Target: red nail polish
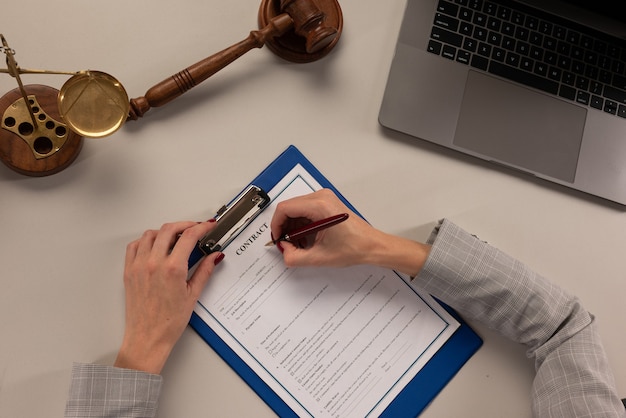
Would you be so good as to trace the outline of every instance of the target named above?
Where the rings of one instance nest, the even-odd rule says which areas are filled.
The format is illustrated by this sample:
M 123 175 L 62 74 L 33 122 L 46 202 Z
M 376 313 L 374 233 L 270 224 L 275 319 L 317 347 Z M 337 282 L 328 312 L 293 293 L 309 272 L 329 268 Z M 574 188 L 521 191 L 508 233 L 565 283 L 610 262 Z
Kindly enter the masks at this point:
M 217 221 L 216 220 L 215 218 L 214 218 L 212 218 L 208 220 L 206 221 L 212 223 Z
M 214 265 L 216 266 L 225 258 L 225 254 L 224 253 L 220 253 L 215 259 L 214 261 Z
M 278 241 L 276 244 L 277 247 L 281 253 L 284 253 L 284 249 L 281 243 L 281 241 Z

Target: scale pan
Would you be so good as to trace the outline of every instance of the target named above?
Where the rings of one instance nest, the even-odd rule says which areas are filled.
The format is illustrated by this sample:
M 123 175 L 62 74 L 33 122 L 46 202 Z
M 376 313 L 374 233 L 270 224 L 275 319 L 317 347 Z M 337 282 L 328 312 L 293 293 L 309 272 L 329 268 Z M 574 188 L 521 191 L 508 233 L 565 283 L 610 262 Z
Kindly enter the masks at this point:
M 106 73 L 88 70 L 80 72 L 73 76 L 62 86 L 58 96 L 58 105 L 61 116 L 71 129 L 82 136 L 96 138 L 107 136 L 118 130 L 127 119 L 130 105 L 128 96 L 124 88 L 118 80 Z

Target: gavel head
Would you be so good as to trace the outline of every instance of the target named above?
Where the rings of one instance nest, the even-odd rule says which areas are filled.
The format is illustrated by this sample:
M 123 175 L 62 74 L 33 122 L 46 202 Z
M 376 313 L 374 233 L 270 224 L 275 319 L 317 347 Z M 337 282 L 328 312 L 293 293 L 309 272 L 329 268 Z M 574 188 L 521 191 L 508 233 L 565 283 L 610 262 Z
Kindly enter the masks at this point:
M 272 39 L 266 42 L 266 46 L 282 58 L 295 62 L 311 62 L 321 58 L 333 49 L 340 37 L 343 25 L 343 16 L 337 0 L 262 0 L 259 12 L 259 27 L 265 27 L 271 19 L 280 14 L 287 13 L 293 21 L 294 30 L 283 35 Z
M 280 5 L 280 9 L 290 15 L 294 22 L 294 31 L 299 35 L 306 39 L 305 49 L 307 53 L 316 53 L 329 45 L 338 35 L 337 29 L 326 25 L 325 21 L 326 15 L 317 5 L 314 0 L 281 0 Z

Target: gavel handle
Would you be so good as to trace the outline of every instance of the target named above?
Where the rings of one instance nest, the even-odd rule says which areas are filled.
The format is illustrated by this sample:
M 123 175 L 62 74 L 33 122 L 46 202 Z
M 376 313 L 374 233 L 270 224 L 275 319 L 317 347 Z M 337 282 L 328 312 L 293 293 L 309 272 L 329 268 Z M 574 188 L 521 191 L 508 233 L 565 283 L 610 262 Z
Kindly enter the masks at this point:
M 275 17 L 263 28 L 259 30 L 251 31 L 248 37 L 242 41 L 224 50 L 202 60 L 157 84 L 148 90 L 144 96 L 130 100 L 130 109 L 128 119 L 135 120 L 142 116 L 152 107 L 160 107 L 199 84 L 249 51 L 254 48 L 261 48 L 269 38 L 283 35 L 293 27 L 294 21 L 286 12 Z

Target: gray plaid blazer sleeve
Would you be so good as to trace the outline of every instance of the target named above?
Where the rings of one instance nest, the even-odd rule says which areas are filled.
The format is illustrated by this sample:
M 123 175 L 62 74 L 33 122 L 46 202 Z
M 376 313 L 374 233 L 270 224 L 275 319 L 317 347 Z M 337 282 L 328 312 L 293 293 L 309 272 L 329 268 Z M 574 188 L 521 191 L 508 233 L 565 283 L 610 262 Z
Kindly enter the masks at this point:
M 148 417 L 156 417 L 158 403 L 162 382 L 162 376 L 131 370 L 102 365 L 74 363 L 72 370 L 72 376 L 69 394 L 65 411 L 65 417 L 109 417 L 113 418 Z
M 626 411 L 617 394 L 614 378 L 598 335 L 593 316 L 584 309 L 577 298 L 569 295 L 562 289 L 530 270 L 527 266 L 466 232 L 449 221 L 443 220 L 434 231 L 429 242 L 433 245 L 430 256 L 421 272 L 414 280 L 414 284 L 450 305 L 466 318 L 481 322 L 506 337 L 526 346 L 528 356 L 535 359 L 536 376 L 532 390 L 532 405 L 534 417 L 626 417 Z

